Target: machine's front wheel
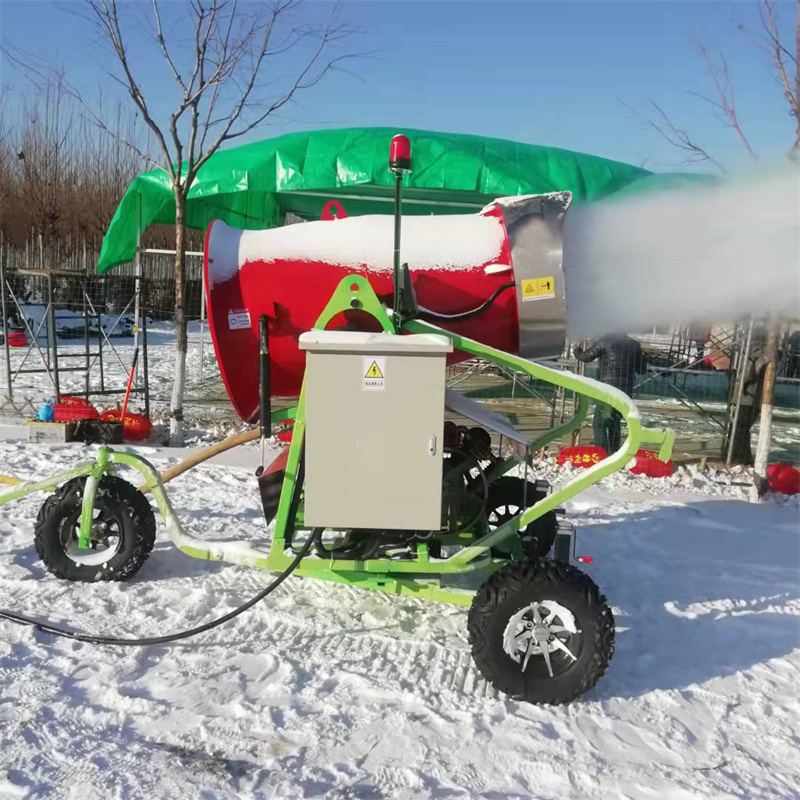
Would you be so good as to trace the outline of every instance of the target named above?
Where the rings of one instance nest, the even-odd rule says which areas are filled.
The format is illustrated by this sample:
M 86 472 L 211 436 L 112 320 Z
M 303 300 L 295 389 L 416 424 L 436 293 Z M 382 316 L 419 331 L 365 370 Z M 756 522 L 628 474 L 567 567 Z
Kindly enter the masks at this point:
M 468 618 L 468 628 L 473 658 L 483 677 L 498 689 L 514 698 L 534 703 L 559 704 L 569 702 L 593 686 L 606 671 L 614 651 L 615 631 L 613 614 L 591 578 L 572 566 L 546 561 L 505 566 L 492 575 L 475 596 Z
M 36 551 L 48 570 L 59 578 L 84 582 L 124 580 L 133 575 L 147 559 L 154 545 L 156 529 L 153 512 L 147 499 L 130 483 L 115 476 L 106 475 L 100 480 L 95 497 L 90 549 L 82 549 L 78 547 L 82 499 L 86 478 L 76 478 L 66 483 L 45 501 L 38 514 L 34 530 Z

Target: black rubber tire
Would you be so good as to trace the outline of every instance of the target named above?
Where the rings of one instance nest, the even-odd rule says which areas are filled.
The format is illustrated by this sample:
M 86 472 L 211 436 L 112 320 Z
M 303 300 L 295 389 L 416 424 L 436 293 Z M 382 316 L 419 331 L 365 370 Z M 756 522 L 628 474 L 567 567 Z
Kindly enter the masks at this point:
M 115 520 L 121 541 L 117 551 L 103 564 L 80 564 L 71 559 L 65 550 L 61 534 L 70 535 L 70 531 L 63 531 L 64 526 L 71 526 L 76 536 L 75 519 L 79 521 L 82 498 L 86 478 L 77 478 L 67 482 L 45 501 L 38 514 L 34 531 L 34 540 L 37 553 L 49 571 L 58 578 L 80 582 L 119 581 L 128 579 L 139 570 L 149 556 L 155 543 L 156 527 L 154 514 L 147 498 L 132 485 L 119 477 L 107 475 L 100 480 L 95 500 L 95 508 L 106 513 Z
M 546 558 L 554 543 L 557 529 L 557 519 L 554 511 L 550 511 L 532 522 L 519 534 L 523 542 L 523 549 L 527 559 Z M 524 479 L 511 476 L 504 476 L 490 484 L 486 508 L 487 519 L 498 509 L 512 505 L 521 507 L 524 490 Z M 537 490 L 534 484 L 528 482 L 526 498 L 530 506 L 547 496 L 546 492 Z M 507 558 L 509 554 L 504 547 L 493 548 L 493 556 Z
M 607 670 L 615 649 L 615 625 L 612 612 L 598 588 L 588 575 L 571 566 L 550 561 L 506 565 L 490 577 L 475 595 L 468 617 L 468 629 L 473 659 L 482 676 L 500 691 L 515 699 L 537 704 L 561 704 L 570 702 L 595 685 Z M 578 660 L 572 663 L 561 653 L 552 654 L 562 659 L 554 662 L 555 678 L 544 672 L 544 659 L 538 654 L 537 673 L 528 665 L 526 672 L 504 649 L 504 635 L 510 619 L 528 604 L 551 600 L 561 604 L 573 614 L 580 633 L 573 648 Z

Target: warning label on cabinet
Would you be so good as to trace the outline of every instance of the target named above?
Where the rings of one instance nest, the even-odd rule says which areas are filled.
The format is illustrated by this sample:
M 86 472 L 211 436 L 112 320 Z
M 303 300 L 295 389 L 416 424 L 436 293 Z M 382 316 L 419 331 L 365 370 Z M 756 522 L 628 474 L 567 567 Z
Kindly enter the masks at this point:
M 364 356 L 362 359 L 362 391 L 385 391 L 386 381 L 386 356 Z
M 555 298 L 555 283 L 553 275 L 539 278 L 527 278 L 522 280 L 522 298 L 523 302 Z

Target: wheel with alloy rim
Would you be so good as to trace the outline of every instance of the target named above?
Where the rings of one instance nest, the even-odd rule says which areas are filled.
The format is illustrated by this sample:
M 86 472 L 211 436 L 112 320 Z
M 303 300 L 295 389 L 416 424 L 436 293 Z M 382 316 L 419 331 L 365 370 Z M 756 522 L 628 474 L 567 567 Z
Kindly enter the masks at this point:
M 546 561 L 505 566 L 492 575 L 475 596 L 468 618 L 468 627 L 473 658 L 482 675 L 499 690 L 517 699 L 535 703 L 559 704 L 573 700 L 593 686 L 606 671 L 614 651 L 615 632 L 613 615 L 595 583 L 586 574 L 571 566 Z
M 49 571 L 60 578 L 77 581 L 106 581 L 127 579 L 141 567 L 151 552 L 155 539 L 155 520 L 149 501 L 134 487 L 119 477 L 106 475 L 102 478 L 96 491 L 89 549 L 78 547 L 82 500 L 86 479 L 78 478 L 67 482 L 45 501 L 38 514 L 35 529 L 35 546 L 38 554 Z

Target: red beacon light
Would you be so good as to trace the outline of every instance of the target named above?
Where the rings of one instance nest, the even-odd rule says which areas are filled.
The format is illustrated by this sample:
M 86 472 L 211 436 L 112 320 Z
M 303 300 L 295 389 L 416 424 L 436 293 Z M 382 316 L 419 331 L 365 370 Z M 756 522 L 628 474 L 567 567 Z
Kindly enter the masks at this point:
M 397 174 L 408 173 L 412 172 L 411 149 L 409 138 L 402 134 L 397 134 L 392 138 L 390 150 L 389 165 L 390 170 Z

